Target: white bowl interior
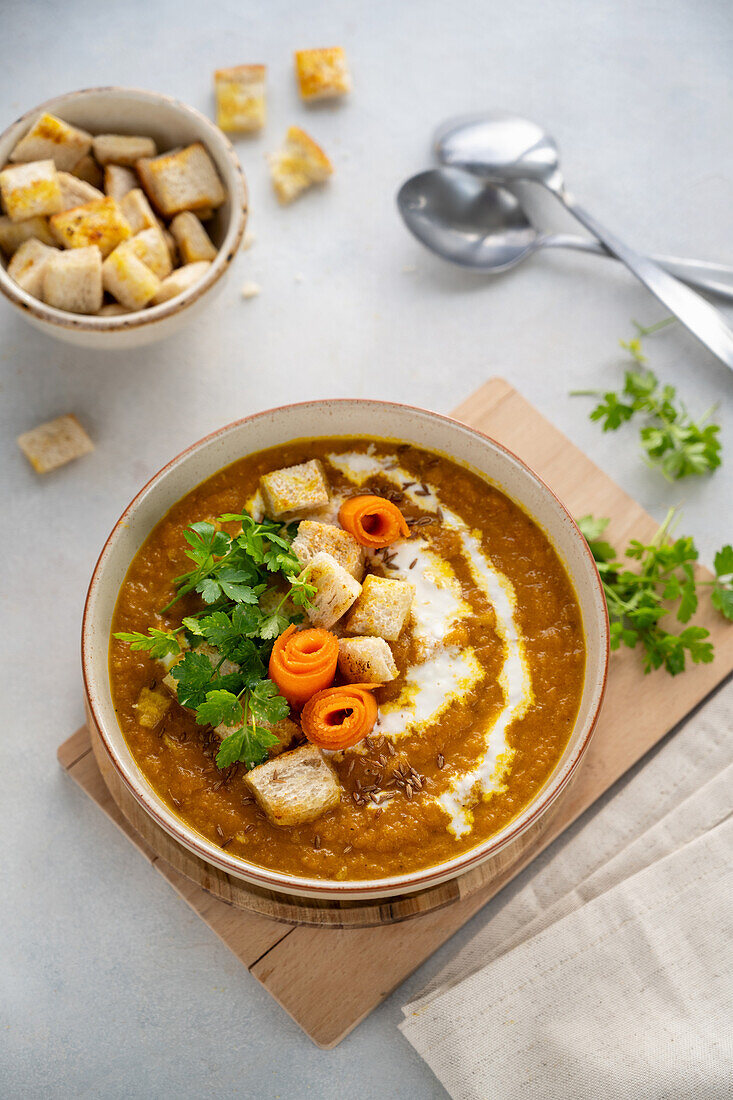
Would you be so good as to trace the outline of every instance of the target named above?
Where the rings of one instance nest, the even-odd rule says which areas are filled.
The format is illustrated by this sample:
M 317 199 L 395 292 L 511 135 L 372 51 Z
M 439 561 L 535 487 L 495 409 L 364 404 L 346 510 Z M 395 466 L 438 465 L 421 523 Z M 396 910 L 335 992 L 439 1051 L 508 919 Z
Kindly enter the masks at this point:
M 584 687 L 575 727 L 560 762 L 543 789 L 515 821 L 479 847 L 490 854 L 499 850 L 525 821 L 527 826 L 539 801 L 549 804 L 564 786 L 593 725 L 603 693 L 607 660 L 607 624 L 604 601 L 595 568 L 582 536 L 557 498 L 515 457 L 488 439 L 455 422 L 425 411 L 378 402 L 349 400 L 296 405 L 265 412 L 221 430 L 174 460 L 142 491 L 118 523 L 100 558 L 90 591 L 84 625 L 83 648 L 85 675 L 95 717 L 117 766 L 136 797 L 153 810 L 157 821 L 200 856 L 238 876 L 253 879 L 248 867 L 188 828 L 165 805 L 140 773 L 117 723 L 109 691 L 108 648 L 111 621 L 118 593 L 134 554 L 166 511 L 193 487 L 227 465 L 255 451 L 301 438 L 354 435 L 374 439 L 374 424 L 379 424 L 378 438 L 396 439 L 441 452 L 481 474 L 517 503 L 541 526 L 557 551 L 573 583 L 581 609 L 586 642 L 586 667 Z M 425 872 L 415 872 L 411 875 L 371 882 L 328 884 L 331 895 L 345 897 L 371 896 L 377 887 L 383 896 L 425 886 Z M 254 868 L 255 881 L 292 893 L 323 895 L 324 884 Z M 430 879 L 431 885 L 458 873 L 466 854 L 439 867 Z

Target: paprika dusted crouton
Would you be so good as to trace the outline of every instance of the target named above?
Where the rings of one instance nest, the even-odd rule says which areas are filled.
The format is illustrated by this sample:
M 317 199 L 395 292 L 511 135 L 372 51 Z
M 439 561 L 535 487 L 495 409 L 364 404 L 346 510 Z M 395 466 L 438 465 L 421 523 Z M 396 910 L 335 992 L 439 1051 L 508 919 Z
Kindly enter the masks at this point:
M 111 134 L 101 134 L 93 138 L 93 151 L 97 161 L 102 165 L 113 164 L 132 168 L 141 158 L 155 157 L 157 151 L 155 143 L 152 138 L 143 136 L 134 136 Z
M 92 136 L 85 131 L 74 127 L 50 114 L 44 113 L 14 148 L 9 159 L 13 162 L 26 162 L 52 159 L 58 169 L 69 171 L 89 152 L 92 142 Z
M 62 194 L 56 166 L 53 160 L 47 159 L 4 168 L 0 173 L 0 193 L 6 214 L 13 221 L 21 221 L 32 217 L 54 215 L 63 208 Z
M 267 515 L 274 519 L 281 519 L 298 512 L 312 510 L 329 503 L 328 485 L 322 463 L 318 460 L 312 460 L 287 468 L 279 469 L 260 477 L 260 490 Z
M 170 230 L 176 242 L 181 259 L 184 264 L 207 260 L 211 261 L 216 258 L 217 251 L 197 215 L 188 210 L 177 215 L 170 223 Z
M 104 262 L 102 272 L 104 289 L 130 310 L 142 309 L 156 294 L 160 286 L 160 280 L 146 264 L 127 248 L 124 243 L 110 253 Z
M 262 65 L 240 65 L 225 69 L 217 70 L 214 75 L 214 79 L 217 109 L 217 124 L 222 130 L 230 132 L 251 132 L 261 129 L 266 120 L 265 83 L 266 66 Z
M 316 593 L 306 611 L 308 618 L 314 626 L 328 629 L 350 608 L 361 592 L 361 585 L 328 553 L 320 551 L 309 561 L 307 580 L 316 587 Z
M 291 126 L 287 132 L 286 139 L 280 150 L 269 158 L 273 185 L 279 200 L 284 204 L 291 202 L 314 183 L 325 181 L 333 172 L 333 166 L 323 150 L 299 127 Z
M 319 551 L 324 551 L 329 554 L 359 582 L 362 578 L 364 570 L 364 550 L 351 534 L 334 525 L 307 520 L 303 520 L 299 525 L 296 537 L 292 544 L 293 551 L 303 565 L 307 565 Z
M 407 582 L 369 574 L 364 580 L 361 594 L 353 607 L 346 623 L 346 630 L 352 634 L 377 636 L 392 642 L 398 638 L 409 616 L 414 593 L 414 586 Z
M 381 637 L 367 636 L 369 637 L 343 638 L 339 640 L 338 668 L 347 681 L 354 683 L 380 684 L 393 680 L 399 673 L 391 650 L 387 642 Z
M 158 211 L 167 218 L 183 211 L 218 207 L 226 200 L 226 193 L 212 161 L 204 146 L 199 141 L 179 151 L 150 159 L 144 158 L 138 161 L 136 167 L 146 194 Z
M 74 415 L 65 415 L 40 425 L 18 437 L 17 443 L 36 472 L 43 474 L 54 470 L 83 455 L 92 452 L 95 446 Z
M 143 231 L 119 245 L 117 251 L 134 255 L 140 260 L 160 279 L 167 277 L 172 271 L 172 263 L 170 253 L 161 229 L 157 226 Z
M 58 249 L 47 246 L 35 238 L 30 238 L 21 245 L 14 254 L 7 268 L 8 274 L 24 291 L 36 297 L 42 296 L 44 274 L 46 265 L 51 257 L 58 254 Z
M 121 242 L 132 235 L 131 228 L 114 199 L 106 196 L 55 215 L 50 219 L 51 230 L 58 243 L 67 248 L 72 249 L 96 245 L 105 258 Z
M 271 731 L 278 739 L 278 743 L 267 747 L 268 755 L 272 758 L 278 756 L 290 748 L 300 735 L 300 727 L 288 717 L 275 723 L 258 720 L 257 725 Z M 241 729 L 242 723 L 234 726 L 229 726 L 222 724 L 214 728 L 214 733 L 222 740 L 237 730 Z
M 61 212 L 70 210 L 88 202 L 96 200 L 104 197 L 104 193 L 94 186 L 65 171 L 59 171 L 58 175 L 62 196 L 62 203 Z
M 108 164 L 104 170 L 104 192 L 119 203 L 131 191 L 139 188 L 139 182 L 136 174 L 132 169 L 114 164 Z
M 97 162 L 91 154 L 85 154 L 74 166 L 71 170 L 71 174 L 99 189 L 103 187 L 103 172 Z
M 130 225 L 133 235 L 147 228 L 155 227 L 159 225 L 158 221 L 144 193 L 140 188 L 136 187 L 123 196 L 119 204 L 123 215 Z
M 305 102 L 338 97 L 351 91 L 351 79 L 344 50 L 340 47 L 326 48 L 300 50 L 295 53 L 296 75 L 301 96 Z
M 101 308 L 103 299 L 102 278 L 102 258 L 100 250 L 96 245 L 76 249 L 66 252 L 60 252 L 50 258 L 44 268 L 43 289 L 43 300 L 48 304 L 57 308 L 77 313 L 95 313 Z
M 339 804 L 341 796 L 341 787 L 333 768 L 326 761 L 317 747 L 307 744 L 285 753 L 252 769 L 245 777 L 245 781 L 262 810 L 273 823 L 283 826 L 294 826 L 312 822 Z
M 158 691 L 143 687 L 134 708 L 137 712 L 137 723 L 145 728 L 152 729 L 158 725 L 170 708 L 171 700 L 169 696 Z
M 0 248 L 6 256 L 12 256 L 24 241 L 31 239 L 36 239 L 47 245 L 54 245 L 55 241 L 45 218 L 38 216 L 19 222 L 14 222 L 3 214 L 0 218 Z
M 211 267 L 211 262 L 203 261 L 186 265 L 175 270 L 161 282 L 158 290 L 151 301 L 153 305 L 161 304 L 175 297 L 192 286 L 200 280 Z

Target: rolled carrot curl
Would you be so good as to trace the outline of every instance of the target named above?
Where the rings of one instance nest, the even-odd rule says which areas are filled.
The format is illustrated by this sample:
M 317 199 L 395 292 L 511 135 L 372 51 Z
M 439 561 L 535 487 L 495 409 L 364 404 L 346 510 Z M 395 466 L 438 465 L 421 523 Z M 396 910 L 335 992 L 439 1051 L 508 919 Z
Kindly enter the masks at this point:
M 342 527 L 348 532 L 363 546 L 375 549 L 386 547 L 401 537 L 408 537 L 410 533 L 409 528 L 399 508 L 392 502 L 376 495 L 363 495 L 347 499 L 340 508 L 338 518 Z
M 301 714 L 301 727 L 309 741 L 320 748 L 335 751 L 347 748 L 357 743 L 370 733 L 376 721 L 379 706 L 371 693 L 377 685 L 349 684 L 320 691 L 307 702 Z
M 292 624 L 275 641 L 269 663 L 269 675 L 287 701 L 294 706 L 300 706 L 318 692 L 332 684 L 336 669 L 338 656 L 338 638 L 326 629 L 307 629 L 299 631 Z

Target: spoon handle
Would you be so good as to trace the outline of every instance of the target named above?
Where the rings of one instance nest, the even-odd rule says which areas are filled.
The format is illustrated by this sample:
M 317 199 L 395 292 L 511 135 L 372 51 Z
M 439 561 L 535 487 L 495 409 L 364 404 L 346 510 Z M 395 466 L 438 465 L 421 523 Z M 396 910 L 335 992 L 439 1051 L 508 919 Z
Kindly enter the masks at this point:
M 715 295 L 723 299 L 733 301 L 733 267 L 719 263 L 687 259 L 656 254 L 650 254 L 650 259 L 669 273 L 688 285 Z M 542 237 L 543 247 L 562 247 L 616 259 L 598 240 L 569 234 L 553 234 Z
M 550 186 L 550 190 L 561 200 L 569 211 L 614 255 L 626 265 L 671 312 L 704 344 L 729 367 L 733 370 L 733 333 L 725 323 L 721 314 L 703 298 L 666 272 L 650 259 L 630 248 L 596 221 L 563 187 Z

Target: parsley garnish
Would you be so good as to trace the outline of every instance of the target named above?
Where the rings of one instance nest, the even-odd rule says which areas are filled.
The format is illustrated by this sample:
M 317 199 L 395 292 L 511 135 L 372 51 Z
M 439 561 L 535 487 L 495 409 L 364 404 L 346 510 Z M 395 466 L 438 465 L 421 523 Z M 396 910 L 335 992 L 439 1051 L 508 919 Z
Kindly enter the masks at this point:
M 727 545 L 714 557 L 715 579 L 711 581 L 696 581 L 693 566 L 699 556 L 693 540 L 690 536 L 671 539 L 669 533 L 675 512 L 673 508 L 649 544 L 632 539 L 625 556 L 640 563 L 638 571 L 629 568 L 618 560 L 615 549 L 602 537 L 610 520 L 586 516 L 577 521 L 589 545 L 600 573 L 610 617 L 610 644 L 614 651 L 623 644 L 634 649 L 638 643 L 644 651 L 643 660 L 645 673 L 663 667 L 673 676 L 685 670 L 687 656 L 695 663 L 710 663 L 714 653 L 707 628 L 691 625 L 677 633 L 669 632 L 661 621 L 672 613 L 680 624 L 687 624 L 697 609 L 699 589 L 711 586 L 711 603 L 728 618 L 733 621 L 733 547 Z
M 147 635 L 139 632 L 121 632 L 114 634 L 115 638 L 127 643 L 133 651 L 148 651 L 151 658 L 160 659 L 170 655 L 177 655 L 182 651 L 176 633 L 151 628 Z

